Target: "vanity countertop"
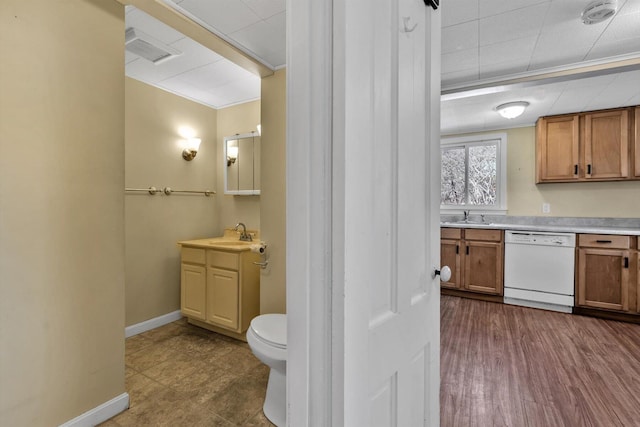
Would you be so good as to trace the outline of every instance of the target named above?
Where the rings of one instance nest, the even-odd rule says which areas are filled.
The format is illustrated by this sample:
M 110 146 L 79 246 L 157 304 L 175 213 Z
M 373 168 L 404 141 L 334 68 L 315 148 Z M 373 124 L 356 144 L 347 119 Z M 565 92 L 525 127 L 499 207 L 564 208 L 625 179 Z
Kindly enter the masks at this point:
M 587 225 L 558 225 L 544 224 L 540 225 L 495 223 L 487 223 L 471 222 L 467 223 L 461 222 L 441 222 L 441 227 L 456 228 L 500 229 L 505 230 L 552 232 L 563 232 L 572 233 L 595 234 L 624 235 L 640 235 L 640 228 L 623 227 L 615 226 Z
M 258 241 L 247 242 L 238 240 L 233 240 L 223 237 L 215 237 L 211 238 L 181 241 L 177 243 L 182 246 L 194 247 L 206 249 L 226 250 L 228 251 L 239 252 L 251 250 L 252 245 L 258 245 L 262 242 Z

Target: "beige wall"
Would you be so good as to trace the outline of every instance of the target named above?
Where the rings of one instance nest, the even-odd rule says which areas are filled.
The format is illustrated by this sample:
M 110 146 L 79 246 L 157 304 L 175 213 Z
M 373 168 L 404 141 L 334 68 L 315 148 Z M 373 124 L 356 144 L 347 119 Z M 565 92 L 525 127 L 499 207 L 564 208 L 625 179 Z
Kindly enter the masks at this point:
M 144 188 L 151 186 L 187 190 L 215 190 L 218 170 L 216 110 L 129 78 L 125 78 L 125 187 Z M 219 191 L 215 196 L 173 194 L 169 196 L 157 194 L 153 196 L 146 193 L 126 193 L 125 198 L 126 275 L 126 326 L 131 325 L 178 310 L 180 306 L 180 253 L 176 241 L 219 235 L 217 210 L 223 193 Z M 203 140 L 196 157 L 191 161 L 185 161 L 181 154 L 183 137 L 178 133 L 181 126 L 189 126 Z
M 55 426 L 70 420 L 124 392 L 124 161 L 124 13 L 122 5 L 110 0 L 53 1 L 49 0 L 1 0 L 0 5 L 0 396 L 0 426 Z
M 603 217 L 636 218 L 640 210 L 640 181 L 622 182 L 560 183 L 535 185 L 535 127 L 526 127 L 506 130 L 508 142 L 507 154 L 508 158 L 507 184 L 508 188 L 507 202 L 509 215 L 523 216 Z M 552 211 L 548 214 L 542 214 L 542 203 L 549 203 Z
M 285 167 L 286 149 L 286 72 L 283 68 L 272 76 L 263 78 L 261 91 L 262 107 L 261 117 L 262 127 L 262 149 L 261 153 L 262 183 L 260 217 L 262 238 L 268 245 L 267 249 L 269 264 L 267 268 L 261 271 L 261 313 L 282 313 L 286 312 L 286 179 Z
M 217 147 L 217 152 L 220 160 L 216 164 L 217 188 L 219 204 L 217 219 L 218 230 L 221 234 L 224 227 L 231 227 L 242 221 L 249 229 L 260 229 L 260 220 L 261 196 L 242 196 L 224 195 L 224 173 L 226 168 L 223 161 L 223 150 L 224 137 L 256 131 L 256 127 L 260 122 L 260 114 L 261 102 L 259 100 L 217 110 L 218 114 Z

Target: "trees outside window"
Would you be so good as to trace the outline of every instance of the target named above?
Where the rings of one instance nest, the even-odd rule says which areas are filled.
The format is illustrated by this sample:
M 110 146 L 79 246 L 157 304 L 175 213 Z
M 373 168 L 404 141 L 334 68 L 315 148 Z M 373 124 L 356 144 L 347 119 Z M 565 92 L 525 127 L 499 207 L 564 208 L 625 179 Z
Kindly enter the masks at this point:
M 484 136 L 447 139 L 442 140 L 441 157 L 441 208 L 446 209 L 456 208 L 461 209 L 500 210 L 506 209 L 506 186 L 504 182 L 505 157 L 503 152 L 506 147 L 506 135 L 501 134 L 488 138 Z

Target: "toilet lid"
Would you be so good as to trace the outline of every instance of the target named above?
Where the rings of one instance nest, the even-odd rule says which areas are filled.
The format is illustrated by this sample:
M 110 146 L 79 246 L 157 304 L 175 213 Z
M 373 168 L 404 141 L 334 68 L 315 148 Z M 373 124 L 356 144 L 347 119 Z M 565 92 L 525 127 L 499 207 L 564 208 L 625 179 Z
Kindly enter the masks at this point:
M 257 337 L 266 343 L 275 347 L 282 348 L 286 348 L 286 315 L 282 314 L 265 314 L 254 318 L 251 322 L 251 328 Z

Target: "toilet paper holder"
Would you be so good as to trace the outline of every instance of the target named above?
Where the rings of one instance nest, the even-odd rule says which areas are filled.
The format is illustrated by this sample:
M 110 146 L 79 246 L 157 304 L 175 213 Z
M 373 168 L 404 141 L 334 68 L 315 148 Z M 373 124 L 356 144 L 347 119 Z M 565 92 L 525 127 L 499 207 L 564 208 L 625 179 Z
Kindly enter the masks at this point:
M 261 258 L 261 262 L 253 262 L 253 264 L 257 265 L 262 269 L 266 269 L 268 265 L 269 262 L 266 255 L 266 251 L 267 245 L 264 243 L 258 243 L 260 244 L 255 244 L 251 245 L 251 252 L 255 253 L 260 254 Z

